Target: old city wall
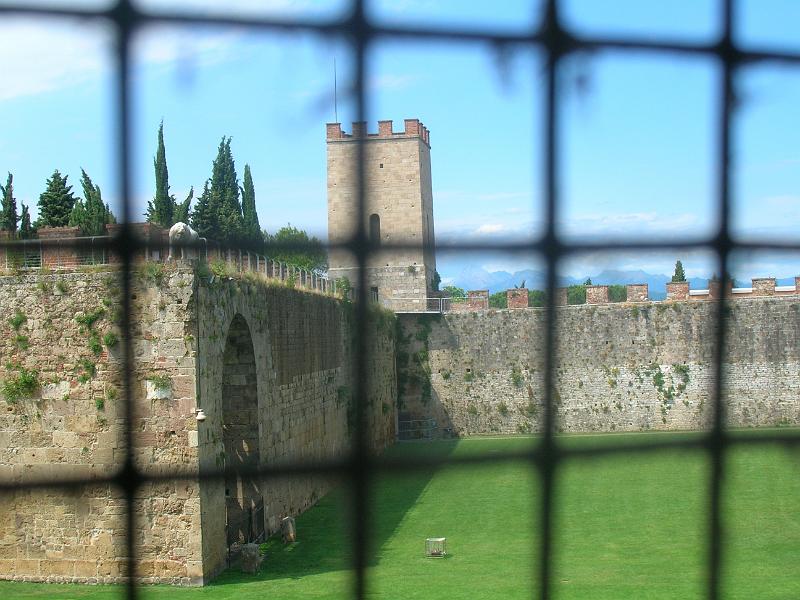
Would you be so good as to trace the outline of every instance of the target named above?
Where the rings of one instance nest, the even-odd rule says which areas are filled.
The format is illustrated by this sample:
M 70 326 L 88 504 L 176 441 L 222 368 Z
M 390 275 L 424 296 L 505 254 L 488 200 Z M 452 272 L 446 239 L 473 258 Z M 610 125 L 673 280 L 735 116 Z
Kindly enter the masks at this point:
M 717 302 L 667 302 L 558 307 L 558 352 L 555 395 L 559 431 L 571 432 L 697 429 L 707 427 L 712 417 L 713 362 L 716 345 L 714 320 Z M 441 434 L 521 433 L 541 430 L 544 390 L 542 385 L 545 310 L 531 309 L 449 313 L 441 317 L 402 315 L 402 335 L 398 345 L 398 378 L 401 418 L 434 418 Z M 724 390 L 729 426 L 771 426 L 800 423 L 800 299 L 796 297 L 740 299 L 730 303 L 724 370 Z
M 208 420 L 200 426 L 200 469 L 216 468 L 224 465 L 226 451 L 222 427 L 230 413 L 225 404 L 229 384 L 224 373 L 225 355 L 234 350 L 226 334 L 237 315 L 243 318 L 250 333 L 257 367 L 258 424 L 258 460 L 260 464 L 278 465 L 287 461 L 308 461 L 334 459 L 348 450 L 353 426 L 351 406 L 354 388 L 352 377 L 352 318 L 347 306 L 329 297 L 300 293 L 280 285 L 255 285 L 241 280 L 222 285 L 202 285 L 198 293 L 198 336 L 205 344 L 199 363 L 199 392 Z M 369 400 L 368 422 L 371 446 L 377 452 L 395 440 L 396 391 L 392 317 L 376 329 L 376 335 L 368 337 L 367 396 Z M 263 493 L 267 532 L 277 531 L 281 517 L 296 515 L 316 502 L 333 483 L 320 475 L 297 478 L 253 482 Z M 202 491 L 203 552 L 208 573 L 213 573 L 225 566 L 225 491 L 222 482 L 210 482 Z
M 89 271 L 0 277 L 0 304 L 3 308 L 0 372 L 4 394 L 0 404 L 0 471 L 4 480 L 16 483 L 63 478 L 95 478 L 111 476 L 124 461 L 122 360 L 120 278 L 115 271 Z M 193 275 L 187 272 L 155 273 L 134 279 L 134 325 L 134 457 L 138 467 L 148 472 L 166 469 L 190 469 L 197 463 L 197 449 L 191 437 L 195 399 L 196 343 L 191 334 Z M 17 580 L 115 582 L 124 574 L 125 544 L 125 504 L 119 489 L 100 483 L 67 490 L 59 489 L 22 492 L 0 496 L 0 577 Z M 200 542 L 191 532 L 199 528 L 199 494 L 196 483 L 145 485 L 137 493 L 134 509 L 138 520 L 136 539 L 140 546 L 139 574 L 144 580 L 185 583 L 202 578 Z M 7 395 L 8 387 L 26 380 L 34 381 L 14 398 Z
M 331 298 L 247 279 L 198 277 L 187 265 L 176 269 L 148 263 L 133 277 L 134 457 L 138 467 L 148 473 L 197 473 L 200 468 L 225 466 L 222 422 L 236 420 L 236 411 L 223 414 L 223 389 L 249 388 L 233 355 L 245 356 L 242 331 L 249 333 L 257 392 L 259 463 L 332 457 L 348 448 L 348 409 L 352 386 L 349 364 L 351 329 L 346 306 Z M 0 304 L 3 308 L 0 372 L 4 395 L 0 400 L 0 480 L 20 483 L 58 478 L 104 478 L 118 470 L 124 459 L 120 281 L 117 271 L 86 271 L 0 277 Z M 120 491 L 103 482 L 71 489 L 40 490 L 0 495 L 0 578 L 33 581 L 115 582 L 122 579 L 125 556 L 125 504 Z M 135 497 L 137 574 L 146 582 L 200 585 L 224 567 L 226 552 L 224 485 L 187 481 L 142 486 Z M 370 339 L 370 372 L 379 374 L 369 381 L 371 440 L 376 451 L 394 439 L 395 384 L 392 327 Z M 327 490 L 331 482 L 310 478 L 263 483 L 266 531 L 274 531 L 280 516 L 300 513 Z M 201 424 L 194 418 L 197 406 L 206 410 L 207 420 Z

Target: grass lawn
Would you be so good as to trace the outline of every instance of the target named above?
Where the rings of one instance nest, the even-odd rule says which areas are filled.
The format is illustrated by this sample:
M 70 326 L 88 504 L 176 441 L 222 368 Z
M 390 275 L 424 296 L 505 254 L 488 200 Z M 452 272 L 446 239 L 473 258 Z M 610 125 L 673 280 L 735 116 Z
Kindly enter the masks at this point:
M 662 451 L 635 456 L 600 457 L 561 465 L 557 479 L 554 575 L 556 599 L 687 599 L 704 597 L 707 523 L 706 515 L 709 461 L 702 452 Z M 530 598 L 536 585 L 539 495 L 537 474 L 528 466 L 516 463 L 468 469 L 453 468 L 380 478 L 372 489 L 373 506 L 369 516 L 374 531 L 368 575 L 369 597 L 395 599 Z M 734 449 L 728 459 L 724 503 L 725 539 L 723 597 L 732 600 L 800 598 L 800 452 L 774 446 Z M 260 575 L 251 577 L 229 571 L 205 588 L 181 589 L 159 586 L 141 588 L 146 600 L 346 598 L 351 585 L 345 492 L 337 490 L 297 520 L 299 541 L 287 547 L 274 540 Z M 0 582 L 1 600 L 21 598 L 121 599 L 122 588 L 109 586 L 46 585 Z M 398 455 L 489 453 L 535 444 L 535 438 L 513 437 L 397 445 L 390 451 Z M 658 440 L 694 434 L 651 434 L 561 437 L 563 444 L 598 445 L 614 440 Z M 433 536 L 447 536 L 449 558 L 424 559 L 424 539 Z

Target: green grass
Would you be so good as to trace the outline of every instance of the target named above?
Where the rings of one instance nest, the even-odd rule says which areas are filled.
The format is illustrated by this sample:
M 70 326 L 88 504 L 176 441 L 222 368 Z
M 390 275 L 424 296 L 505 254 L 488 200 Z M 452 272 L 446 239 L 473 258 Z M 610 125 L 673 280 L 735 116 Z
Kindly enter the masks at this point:
M 707 525 L 709 459 L 704 453 L 670 450 L 561 463 L 557 475 L 553 579 L 557 599 L 687 599 L 704 597 Z M 370 518 L 373 532 L 368 571 L 369 598 L 529 598 L 536 585 L 540 491 L 538 477 L 528 464 L 505 463 L 468 469 L 462 467 L 383 477 L 374 481 Z M 726 463 L 724 513 L 725 535 L 723 598 L 734 600 L 800 598 L 797 558 L 800 545 L 800 451 L 771 445 L 732 450 Z M 299 542 L 286 546 L 273 539 L 259 577 L 226 572 L 207 588 L 179 589 L 160 586 L 142 587 L 145 600 L 346 598 L 352 586 L 345 491 L 341 489 L 327 496 L 297 520 Z M 529 436 L 397 445 L 390 453 L 407 456 L 488 454 L 527 447 L 537 440 Z M 121 587 L 59 586 L 0 582 L 0 593 L 5 598 L 121 599 Z M 687 437 L 697 434 L 630 434 L 560 437 L 565 445 L 581 446 Z M 424 539 L 430 536 L 447 536 L 449 558 L 424 559 Z

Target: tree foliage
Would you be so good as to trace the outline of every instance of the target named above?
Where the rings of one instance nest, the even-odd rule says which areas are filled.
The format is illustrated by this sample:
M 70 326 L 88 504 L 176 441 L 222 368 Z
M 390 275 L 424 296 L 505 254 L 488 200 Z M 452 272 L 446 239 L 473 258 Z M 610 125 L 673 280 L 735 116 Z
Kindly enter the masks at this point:
M 13 176 L 9 171 L 5 187 L 0 184 L 0 193 L 2 196 L 2 204 L 0 204 L 0 229 L 10 232 L 12 235 L 16 233 L 19 220 L 17 209 L 16 199 L 13 194 Z
M 176 205 L 173 217 L 175 222 L 189 223 L 190 217 L 190 206 L 194 193 L 192 186 L 187 196 L 184 201 Z
M 64 227 L 69 225 L 70 215 L 75 204 L 76 199 L 72 191 L 72 186 L 67 185 L 68 175 L 63 175 L 56 169 L 46 182 L 46 190 L 40 195 L 38 203 L 38 211 L 39 215 L 36 222 L 36 227 Z
M 463 288 L 452 285 L 449 285 L 444 287 L 442 291 L 448 294 L 452 298 L 466 298 L 466 293 Z
M 103 203 L 101 190 L 99 186 L 94 183 L 85 171 L 81 168 L 81 183 L 85 199 L 77 199 L 71 212 L 69 224 L 80 228 L 82 234 L 88 236 L 105 235 L 105 225 L 115 223 L 116 220 L 109 206 Z
M 212 165 L 212 176 L 206 183 L 192 215 L 192 226 L 201 236 L 229 244 L 240 244 L 244 228 L 244 224 L 239 196 L 239 186 L 230 144 L 232 139 L 223 136 L 218 148 L 218 153 Z
M 675 265 L 675 269 L 672 278 L 672 282 L 685 282 L 686 280 L 684 269 L 681 261 L 677 260 Z
M 431 283 L 432 290 L 437 292 L 440 290 L 441 278 L 440 273 L 439 275 L 438 271 L 434 270 L 434 271 Z
M 608 286 L 608 297 L 610 302 L 623 302 L 627 300 L 627 287 L 628 286 L 624 285 L 613 284 Z
M 32 225 L 28 206 L 21 202 L 21 209 L 19 233 L 19 237 L 22 239 L 32 239 L 35 235 L 35 231 Z
M 287 224 L 272 235 L 263 232 L 264 240 L 267 246 L 266 252 L 273 259 L 300 268 L 311 271 L 323 271 L 327 269 L 327 254 L 321 241 L 315 237 L 311 237 L 304 231 Z M 286 248 L 285 245 L 297 246 L 295 248 Z
M 586 284 L 577 284 L 568 286 L 567 291 L 567 301 L 569 305 L 586 304 Z
M 243 178 L 243 185 L 241 189 L 242 199 L 242 217 L 243 225 L 242 242 L 255 249 L 259 249 L 263 244 L 263 239 L 256 208 L 255 193 L 250 167 L 246 163 Z
M 507 295 L 506 291 L 499 291 L 489 296 L 489 306 L 493 308 L 500 308 L 502 309 L 507 308 Z
M 154 199 L 148 202 L 148 208 L 146 214 L 147 221 L 168 228 L 175 223 L 174 215 L 176 207 L 176 200 L 169 192 L 169 179 L 163 132 L 163 121 L 159 125 L 157 140 L 157 151 L 153 161 L 154 165 L 156 189 Z
M 542 290 L 538 290 L 534 289 L 528 291 L 528 303 L 529 307 L 544 307 L 547 301 L 547 297 L 546 292 Z

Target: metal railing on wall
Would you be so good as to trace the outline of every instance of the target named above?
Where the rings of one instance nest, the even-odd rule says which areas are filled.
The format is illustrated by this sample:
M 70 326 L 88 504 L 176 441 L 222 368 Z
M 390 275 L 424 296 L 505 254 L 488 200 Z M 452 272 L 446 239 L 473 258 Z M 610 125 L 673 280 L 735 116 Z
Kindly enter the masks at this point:
M 365 230 L 364 145 L 358 143 L 356 233 L 339 247 L 352 253 L 360 269 L 356 290 L 361 301 L 355 304 L 356 343 L 354 356 L 356 424 L 352 451 L 348 456 L 324 461 L 262 466 L 252 473 L 264 478 L 318 474 L 343 476 L 351 487 L 353 598 L 366 598 L 370 502 L 368 484 L 378 473 L 439 466 L 526 461 L 539 475 L 541 496 L 536 507 L 538 529 L 534 587 L 530 596 L 549 600 L 553 595 L 555 479 L 562 463 L 604 455 L 641 453 L 677 447 L 707 454 L 709 461 L 706 543 L 705 596 L 711 600 L 720 598 L 723 552 L 722 483 L 728 449 L 735 445 L 798 444 L 796 435 L 731 437 L 726 431 L 722 359 L 726 345 L 726 299 L 721 300 L 716 311 L 714 374 L 711 396 L 714 412 L 712 427 L 705 435 L 690 439 L 610 443 L 586 449 L 563 447 L 556 442 L 557 420 L 554 399 L 554 368 L 556 352 L 556 318 L 554 295 L 559 261 L 567 257 L 601 251 L 704 250 L 715 254 L 717 273 L 726 273 L 733 250 L 800 250 L 800 242 L 781 243 L 771 239 L 737 240 L 731 236 L 731 134 L 736 114 L 735 83 L 740 70 L 756 64 L 800 68 L 800 52 L 741 46 L 735 38 L 736 16 L 734 0 L 720 0 L 720 35 L 711 42 L 677 41 L 650 35 L 606 36 L 574 30 L 562 19 L 560 0 L 543 0 L 541 20 L 520 34 L 490 27 L 408 26 L 378 24 L 369 16 L 366 0 L 353 0 L 343 18 L 278 18 L 173 10 L 149 11 L 128 0 L 118 0 L 106 8 L 31 5 L 26 2 L 1 2 L 0 12 L 7 16 L 96 19 L 112 25 L 115 37 L 116 155 L 122 201 L 120 236 L 106 242 L 108 252 L 118 254 L 123 265 L 124 399 L 125 413 L 121 423 L 126 459 L 120 471 L 106 481 L 123 489 L 127 504 L 126 568 L 131 576 L 137 573 L 133 502 L 138 487 L 157 478 L 142 472 L 133 459 L 131 308 L 131 271 L 135 257 L 143 248 L 128 226 L 133 214 L 131 187 L 131 47 L 132 35 L 143 27 L 156 24 L 236 27 L 271 34 L 299 32 L 347 41 L 355 69 L 351 87 L 359 121 L 367 121 L 370 46 L 378 40 L 394 40 L 449 43 L 487 47 L 505 52 L 520 49 L 536 49 L 544 56 L 542 165 L 531 165 L 531 170 L 542 168 L 544 208 L 539 215 L 544 226 L 541 236 L 526 242 L 501 241 L 449 244 L 448 252 L 487 250 L 524 253 L 545 263 L 548 297 L 544 347 L 544 389 L 543 432 L 539 444 L 529 449 L 487 455 L 452 455 L 442 458 L 420 455 L 400 461 L 369 456 L 366 411 L 366 339 L 369 335 L 364 268 L 370 255 L 377 250 Z M 611 238 L 604 241 L 567 241 L 557 229 L 557 216 L 561 202 L 559 185 L 562 106 L 560 74 L 565 58 L 579 52 L 607 51 L 705 58 L 717 66 L 720 74 L 716 96 L 719 137 L 716 141 L 714 175 L 717 185 L 715 212 L 717 227 L 709 236 L 694 238 L 673 238 L 669 241 Z M 0 479 L 0 495 L 28 489 L 61 487 L 75 489 L 87 482 L 56 478 L 19 483 L 7 478 Z M 126 587 L 128 599 L 139 595 L 136 579 L 131 577 Z M 158 476 L 162 480 L 198 477 L 178 471 Z M 226 472 L 211 469 L 198 478 L 222 480 Z M 3 240 L 0 247 L 17 250 L 21 244 Z M 402 245 L 383 244 L 381 250 L 404 249 Z M 539 69 L 531 77 L 543 77 Z

